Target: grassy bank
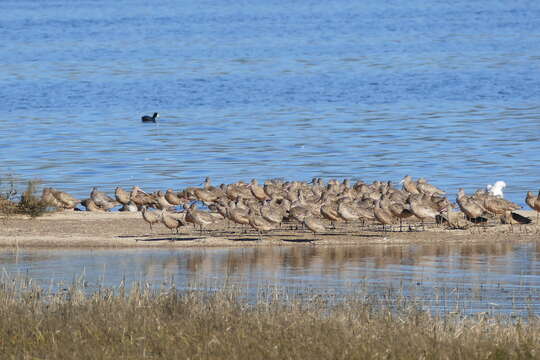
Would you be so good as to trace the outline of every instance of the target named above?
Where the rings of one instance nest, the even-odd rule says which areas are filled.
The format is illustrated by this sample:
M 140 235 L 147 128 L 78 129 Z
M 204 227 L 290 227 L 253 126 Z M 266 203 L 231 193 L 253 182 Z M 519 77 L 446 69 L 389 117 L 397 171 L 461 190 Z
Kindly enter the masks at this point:
M 341 304 L 329 306 L 323 299 L 314 297 L 311 301 L 295 302 L 269 296 L 262 297 L 253 305 L 241 300 L 233 289 L 211 294 L 170 290 L 156 291 L 138 287 L 126 292 L 121 288 L 100 290 L 89 297 L 75 287 L 54 295 L 19 281 L 4 281 L 0 286 L 0 358 L 27 359 L 99 359 L 103 358 L 238 359 L 411 359 L 425 358 L 438 359 L 524 359 L 540 357 L 540 321 L 536 318 L 521 321 L 476 317 L 472 318 L 454 317 L 438 318 L 421 311 L 411 303 L 392 310 L 381 299 L 351 298 Z

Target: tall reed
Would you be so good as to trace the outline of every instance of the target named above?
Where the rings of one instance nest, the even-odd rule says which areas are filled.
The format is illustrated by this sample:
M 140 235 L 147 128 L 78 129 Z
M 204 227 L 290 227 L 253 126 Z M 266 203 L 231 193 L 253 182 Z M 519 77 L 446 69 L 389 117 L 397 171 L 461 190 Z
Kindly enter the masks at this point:
M 0 358 L 27 359 L 89 359 L 116 358 L 221 359 L 489 359 L 530 359 L 540 357 L 540 321 L 535 316 L 525 320 L 498 317 L 492 318 L 483 316 L 465 317 L 457 315 L 438 317 L 421 310 L 417 304 L 404 302 L 397 307 L 389 305 L 382 299 L 352 297 L 330 305 L 322 296 L 299 300 L 283 297 L 279 291 L 272 293 L 267 291 L 255 301 L 247 301 L 237 289 L 227 288 L 213 292 L 203 291 L 179 291 L 173 288 L 156 290 L 143 284 L 130 287 L 104 288 L 87 295 L 80 286 L 75 285 L 55 293 L 42 287 L 35 286 L 30 279 L 4 279 L 0 283 Z

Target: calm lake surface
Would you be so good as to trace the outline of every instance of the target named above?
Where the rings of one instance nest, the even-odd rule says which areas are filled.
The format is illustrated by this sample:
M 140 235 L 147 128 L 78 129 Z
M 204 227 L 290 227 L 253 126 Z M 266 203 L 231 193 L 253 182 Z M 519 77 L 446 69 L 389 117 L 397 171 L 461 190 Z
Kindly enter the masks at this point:
M 213 291 L 226 285 L 236 287 L 249 296 L 254 296 L 262 290 L 278 289 L 292 298 L 308 298 L 319 295 L 337 301 L 345 296 L 356 294 L 393 299 L 401 296 L 419 302 L 425 309 L 445 313 L 457 310 L 463 313 L 489 312 L 493 314 L 540 315 L 540 243 L 500 243 L 475 245 L 374 245 L 354 247 L 332 247 L 310 246 L 242 248 L 81 250 L 41 249 L 0 249 L 0 268 L 3 278 L 28 277 L 38 285 L 55 291 L 69 287 L 75 282 L 84 283 L 88 292 L 96 291 L 100 287 L 117 287 L 123 282 L 129 287 L 137 284 L 168 288 L 172 285 L 181 290 L 194 289 Z
M 148 190 L 194 186 L 210 175 L 216 183 L 279 177 L 306 181 L 312 177 L 399 181 L 406 174 L 425 177 L 454 196 L 459 186 L 469 191 L 501 179 L 508 183 L 506 197 L 523 204 L 526 190 L 538 190 L 540 174 L 540 2 L 534 1 L 419 1 L 273 1 L 50 1 L 6 0 L 1 2 L 0 43 L 2 62 L 0 69 L 0 177 L 11 175 L 20 180 L 36 178 L 81 197 L 88 195 L 93 185 L 110 192 L 118 185 L 128 187 L 137 184 Z M 159 111 L 162 117 L 158 124 L 142 124 L 139 116 Z

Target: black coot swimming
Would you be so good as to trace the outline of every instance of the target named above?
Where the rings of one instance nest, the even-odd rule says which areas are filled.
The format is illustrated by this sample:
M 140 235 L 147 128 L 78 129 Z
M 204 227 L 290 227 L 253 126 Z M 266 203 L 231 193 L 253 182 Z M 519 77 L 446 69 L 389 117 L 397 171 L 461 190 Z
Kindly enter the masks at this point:
M 150 122 L 155 123 L 157 118 L 159 117 L 159 115 L 156 111 L 153 115 L 154 116 L 150 116 L 146 115 L 141 117 L 142 122 Z

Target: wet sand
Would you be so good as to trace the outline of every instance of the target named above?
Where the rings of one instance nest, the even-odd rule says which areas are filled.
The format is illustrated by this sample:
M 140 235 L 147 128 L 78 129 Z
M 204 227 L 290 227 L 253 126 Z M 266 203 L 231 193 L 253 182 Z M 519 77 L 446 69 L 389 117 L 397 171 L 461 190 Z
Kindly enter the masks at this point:
M 394 243 L 457 242 L 529 241 L 539 239 L 539 228 L 535 224 L 520 226 L 498 225 L 491 223 L 485 228 L 479 227 L 462 230 L 449 230 L 444 226 L 428 225 L 425 231 L 421 231 L 418 225 L 412 225 L 416 230 L 399 232 L 399 226 L 394 226 L 394 231 L 383 233 L 381 227 L 373 224 L 364 229 L 355 224 L 340 224 L 336 230 L 328 228 L 327 232 L 315 236 L 305 230 L 296 230 L 294 224 L 275 230 L 263 235 L 263 241 L 259 241 L 257 233 L 251 229 L 237 227 L 228 229 L 225 220 L 202 233 L 191 226 L 180 228 L 180 234 L 172 234 L 170 230 L 159 224 L 154 225 L 153 232 L 143 220 L 140 213 L 130 213 L 60 212 L 33 219 L 21 217 L 0 218 L 0 246 L 6 247 L 176 247 L 227 246 L 259 246 L 302 245 L 342 245 Z M 536 214 L 532 211 L 519 212 L 536 220 Z M 404 229 L 408 229 L 408 225 L 404 225 Z

